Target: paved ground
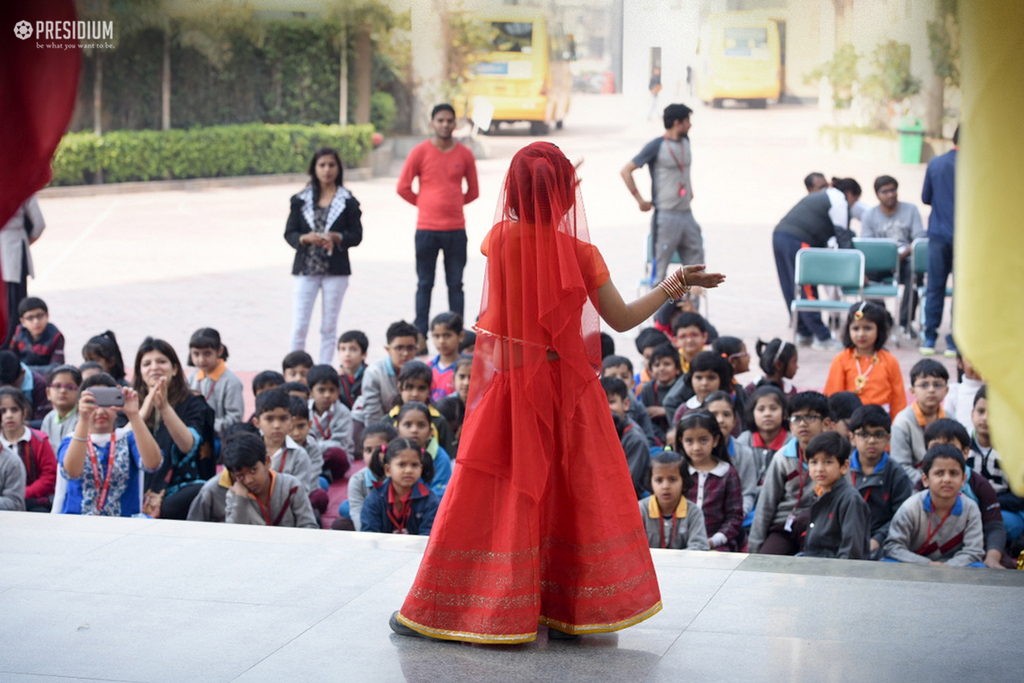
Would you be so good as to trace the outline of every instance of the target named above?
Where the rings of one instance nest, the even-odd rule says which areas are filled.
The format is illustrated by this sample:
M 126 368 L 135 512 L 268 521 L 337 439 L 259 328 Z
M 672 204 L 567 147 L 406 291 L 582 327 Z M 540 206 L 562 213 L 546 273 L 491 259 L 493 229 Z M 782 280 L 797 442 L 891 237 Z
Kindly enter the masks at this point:
M 644 622 L 621 632 L 583 636 L 579 641 L 549 641 L 544 627 L 533 644 L 483 647 L 391 635 L 386 622 L 410 588 L 426 541 L 423 537 L 184 522 L 0 512 L 0 680 L 15 683 L 91 681 L 204 682 L 313 681 L 569 681 L 732 682 L 825 681 L 843 683 L 873 680 L 943 682 L 1020 680 L 1019 636 L 1016 630 L 1023 573 L 843 560 L 777 557 L 713 552 L 652 550 L 665 609 Z
M 201 326 L 217 327 L 230 350 L 232 368 L 243 373 L 278 367 L 289 341 L 292 251 L 282 239 L 289 199 L 302 185 L 288 184 L 40 199 L 49 228 L 33 250 L 37 275 L 28 288 L 48 301 L 53 321 L 65 332 L 72 362 L 88 337 L 109 328 L 117 332 L 129 365 L 140 341 L 148 334 L 166 338 L 183 354 L 190 334 Z M 721 333 L 743 337 L 753 352 L 753 341 L 788 334 L 786 311 L 778 287 L 770 241 L 774 224 L 803 194 L 802 178 L 811 170 L 857 178 L 873 203 L 872 180 L 883 172 L 899 178 L 901 199 L 918 201 L 925 167 L 863 161 L 814 148 L 812 141 L 819 123 L 816 108 L 787 105 L 764 110 L 698 108 L 692 120 L 694 212 L 705 230 L 709 267 L 728 273 L 729 281 L 711 300 L 711 320 Z M 618 175 L 620 167 L 662 129 L 616 96 L 578 96 L 564 130 L 549 135 L 573 160 L 584 159 L 582 188 L 592 238 L 606 256 L 614 280 L 627 297 L 634 294 L 643 271 L 649 214 L 640 214 Z M 372 340 L 371 360 L 381 357 L 385 327 L 396 319 L 412 320 L 415 280 L 413 252 L 414 209 L 394 193 L 394 177 L 347 183 L 364 208 L 364 243 L 352 252 L 354 274 L 342 311 L 340 329 L 362 328 Z M 531 140 L 524 129 L 485 139 L 490 158 L 478 162 L 482 197 L 466 208 L 471 255 L 465 276 L 468 318 L 477 311 L 485 259 L 476 251 L 493 218 L 500 183 L 512 153 Z M 822 386 L 832 353 L 801 351 L 799 386 Z M 618 349 L 636 358 L 632 334 L 615 334 Z M 894 349 L 906 372 L 918 356 L 914 349 Z M 433 313 L 447 309 L 444 286 L 435 290 Z M 307 349 L 317 347 L 318 313 L 314 315 Z M 645 169 L 636 175 L 645 195 L 649 184 Z

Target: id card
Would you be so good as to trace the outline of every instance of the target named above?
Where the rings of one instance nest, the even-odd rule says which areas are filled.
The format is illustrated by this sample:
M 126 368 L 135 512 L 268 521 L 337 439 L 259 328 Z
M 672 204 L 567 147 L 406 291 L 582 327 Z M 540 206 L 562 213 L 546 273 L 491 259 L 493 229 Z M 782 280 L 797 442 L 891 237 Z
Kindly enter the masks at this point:
M 685 197 L 687 193 L 686 187 L 681 184 L 680 184 L 678 193 L 680 197 Z
M 784 529 L 787 532 L 793 532 L 793 525 L 795 521 L 796 517 L 794 514 L 790 514 L 787 518 L 785 522 Z

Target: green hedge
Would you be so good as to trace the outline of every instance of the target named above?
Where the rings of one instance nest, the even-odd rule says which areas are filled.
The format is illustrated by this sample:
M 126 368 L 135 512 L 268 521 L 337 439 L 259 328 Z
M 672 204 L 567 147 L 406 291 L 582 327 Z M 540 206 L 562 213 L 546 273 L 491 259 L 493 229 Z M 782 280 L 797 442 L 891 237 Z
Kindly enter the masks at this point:
M 114 131 L 98 137 L 91 133 L 69 133 L 64 136 L 52 160 L 53 176 L 52 185 L 71 185 L 91 183 L 98 169 L 102 169 L 104 181 L 109 183 L 120 182 L 304 172 L 316 148 L 326 146 L 337 148 L 345 167 L 361 166 L 372 148 L 373 125 L 351 125 L 344 129 L 337 125 L 302 125 L 254 123 L 167 131 Z

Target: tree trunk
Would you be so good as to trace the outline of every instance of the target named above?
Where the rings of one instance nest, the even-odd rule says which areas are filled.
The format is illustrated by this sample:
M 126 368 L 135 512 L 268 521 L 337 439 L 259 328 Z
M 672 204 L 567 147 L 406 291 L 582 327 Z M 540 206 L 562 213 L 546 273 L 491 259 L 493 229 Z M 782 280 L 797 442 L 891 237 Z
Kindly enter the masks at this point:
M 169 130 L 171 126 L 170 115 L 171 79 L 170 48 L 171 38 L 169 25 L 164 30 L 162 81 L 162 130 Z
M 102 111 L 102 77 L 103 73 L 102 66 L 102 50 L 93 50 L 94 54 L 94 84 L 93 95 L 94 133 L 98 136 L 102 135 L 102 123 L 101 119 Z
M 343 18 L 342 22 L 340 46 L 340 83 L 339 122 L 343 129 L 347 124 L 348 98 L 348 71 L 347 48 L 347 27 Z
M 364 26 L 357 29 L 355 37 L 355 63 L 356 99 L 355 122 L 359 124 L 370 123 L 370 108 L 372 65 L 372 44 L 369 28 Z

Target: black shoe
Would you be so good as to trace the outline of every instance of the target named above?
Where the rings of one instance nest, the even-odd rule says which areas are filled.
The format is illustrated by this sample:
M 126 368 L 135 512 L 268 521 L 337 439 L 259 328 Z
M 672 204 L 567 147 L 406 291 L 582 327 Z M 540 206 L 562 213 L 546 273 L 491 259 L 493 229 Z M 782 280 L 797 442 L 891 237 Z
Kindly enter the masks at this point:
M 425 638 L 428 637 L 401 623 L 398 619 L 399 612 L 395 611 L 391 616 L 389 620 L 389 626 L 394 633 L 404 636 L 421 637 Z
M 581 639 L 581 634 L 572 634 L 561 631 L 549 626 L 548 629 L 548 640 L 556 640 L 571 641 Z

